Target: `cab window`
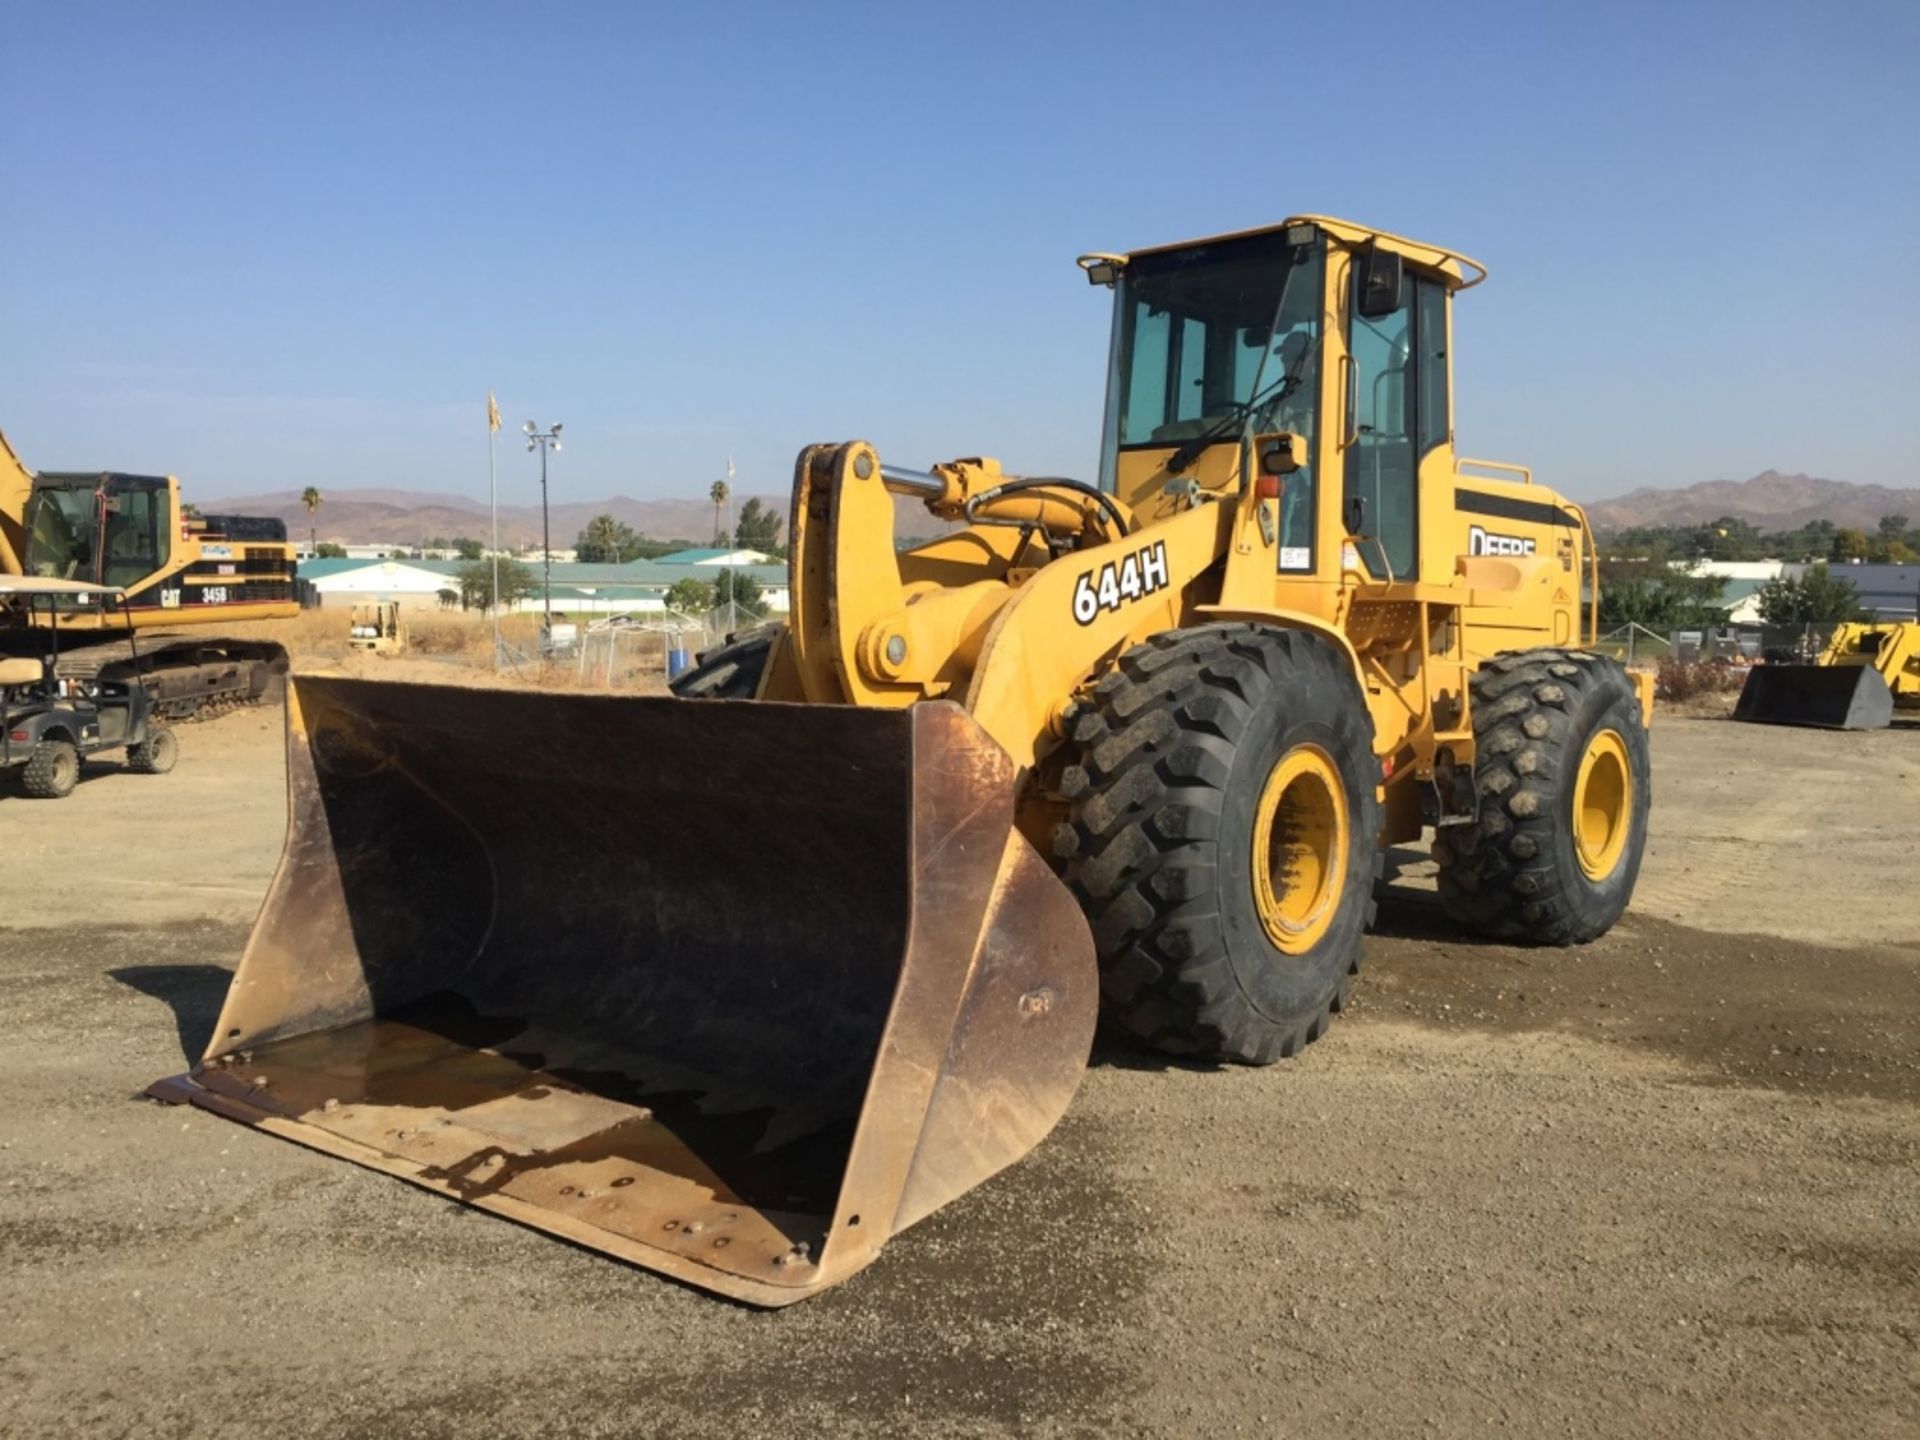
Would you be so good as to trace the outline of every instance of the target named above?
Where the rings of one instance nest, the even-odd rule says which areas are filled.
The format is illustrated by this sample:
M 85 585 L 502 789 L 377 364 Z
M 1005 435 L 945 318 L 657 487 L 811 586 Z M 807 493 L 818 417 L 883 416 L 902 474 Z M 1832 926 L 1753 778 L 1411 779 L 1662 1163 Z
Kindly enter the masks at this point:
M 1418 576 L 1417 475 L 1421 456 L 1450 437 L 1446 384 L 1446 296 L 1441 282 L 1409 273 L 1401 306 L 1385 316 L 1361 317 L 1349 298 L 1348 313 L 1353 392 L 1347 397 L 1354 440 L 1345 454 L 1345 515 L 1354 532 L 1375 542 L 1360 545 L 1362 562 L 1380 578 L 1410 579 Z
M 107 513 L 105 558 L 103 584 L 130 588 L 160 569 L 170 551 L 171 538 L 166 521 L 164 502 L 155 490 L 134 487 L 114 495 Z

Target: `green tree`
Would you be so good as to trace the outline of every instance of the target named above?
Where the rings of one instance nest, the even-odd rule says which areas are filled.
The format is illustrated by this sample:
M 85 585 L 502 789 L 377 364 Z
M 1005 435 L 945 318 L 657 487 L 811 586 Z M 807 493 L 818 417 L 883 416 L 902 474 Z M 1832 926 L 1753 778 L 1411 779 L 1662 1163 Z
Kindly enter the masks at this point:
M 1902 539 L 1910 526 L 1910 518 L 1903 514 L 1893 514 L 1880 517 L 1877 527 L 1879 534 L 1890 539 Z
M 1723 623 L 1728 612 L 1722 597 L 1727 582 L 1723 576 L 1695 575 L 1661 562 L 1611 560 L 1602 565 L 1600 619 L 1605 628 L 1635 623 L 1657 631 Z
M 1760 534 L 1751 523 L 1736 517 L 1724 516 L 1699 529 L 1695 538 L 1694 553 L 1719 560 L 1748 560 L 1760 558 L 1763 548 Z
M 579 534 L 575 547 L 579 560 L 586 563 L 618 564 L 624 562 L 626 549 L 640 539 L 630 527 L 610 514 L 602 514 L 591 519 Z
M 462 608 L 490 609 L 493 604 L 493 582 L 494 562 L 489 559 L 465 564 L 455 573 Z M 503 557 L 498 562 L 500 602 L 507 606 L 534 593 L 536 586 L 535 574 L 529 567 L 517 561 Z
M 715 480 L 709 488 L 709 497 L 715 507 L 714 544 L 717 548 L 725 543 L 725 533 L 724 514 L 731 492 L 728 483 L 723 480 Z
M 346 558 L 346 552 L 344 546 L 334 542 L 320 542 L 315 548 L 315 558 Z
M 737 547 L 773 554 L 781 553 L 779 534 L 784 518 L 771 508 L 763 507 L 759 498 L 749 498 L 740 511 L 735 529 L 735 543 Z
M 630 545 L 623 547 L 622 558 L 623 563 L 635 559 L 652 559 L 664 555 L 699 547 L 699 542 L 687 538 L 655 539 L 637 535 Z
M 690 615 L 702 614 L 714 607 L 714 592 L 713 587 L 697 579 L 682 579 L 672 584 L 665 597 L 665 603 L 669 609 Z
M 758 611 L 762 596 L 762 590 L 757 580 L 748 572 L 742 570 L 724 569 L 716 577 L 713 588 L 715 607 L 723 606 L 732 601 L 737 607 Z
M 441 588 L 435 593 L 441 608 L 448 609 L 461 602 L 461 595 L 457 589 L 449 588 Z
M 1826 565 L 1816 565 L 1797 578 L 1779 577 L 1763 586 L 1756 597 L 1762 622 L 1767 625 L 1816 624 L 1834 623 L 1855 619 L 1861 614 L 1856 588 L 1848 581 L 1834 577 Z
M 455 550 L 457 558 L 463 561 L 477 561 L 484 557 L 484 546 L 479 540 L 466 537 L 456 537 L 450 546 Z
M 1848 527 L 1837 530 L 1834 537 L 1830 558 L 1847 561 L 1865 559 L 1870 547 L 1863 531 Z

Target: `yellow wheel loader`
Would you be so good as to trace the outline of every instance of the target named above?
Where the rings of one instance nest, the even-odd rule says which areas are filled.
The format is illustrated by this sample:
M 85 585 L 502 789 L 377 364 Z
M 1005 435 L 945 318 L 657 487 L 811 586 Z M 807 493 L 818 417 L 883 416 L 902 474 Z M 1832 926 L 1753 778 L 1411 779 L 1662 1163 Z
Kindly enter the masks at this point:
M 1920 622 L 1856 622 L 1839 624 L 1814 664 L 1765 664 L 1754 667 L 1747 677 L 1734 712 L 1735 720 L 1839 729 L 1876 729 L 1890 726 L 1895 708 L 1920 709 Z
M 1321 1035 L 1359 970 L 1382 848 L 1434 835 L 1442 901 L 1462 921 L 1514 942 L 1578 943 L 1604 932 L 1629 902 L 1646 833 L 1651 685 L 1582 646 L 1582 585 L 1595 561 L 1583 513 L 1517 467 L 1460 459 L 1452 446 L 1451 299 L 1486 273 L 1463 255 L 1336 220 L 1307 216 L 1242 234 L 1080 261 L 1090 281 L 1115 293 L 1101 470 L 1095 482 L 1007 474 L 987 458 L 907 470 L 860 441 L 804 449 L 793 476 L 789 621 L 710 652 L 669 697 L 550 696 L 297 675 L 289 693 L 289 844 L 203 1061 L 151 1093 L 193 1103 L 738 1299 L 779 1306 L 833 1285 L 872 1260 L 889 1237 L 1026 1153 L 1064 1112 L 1084 1070 L 1097 1014 L 1160 1049 L 1198 1061 L 1267 1063 Z M 919 503 L 958 528 L 897 553 L 893 506 Z

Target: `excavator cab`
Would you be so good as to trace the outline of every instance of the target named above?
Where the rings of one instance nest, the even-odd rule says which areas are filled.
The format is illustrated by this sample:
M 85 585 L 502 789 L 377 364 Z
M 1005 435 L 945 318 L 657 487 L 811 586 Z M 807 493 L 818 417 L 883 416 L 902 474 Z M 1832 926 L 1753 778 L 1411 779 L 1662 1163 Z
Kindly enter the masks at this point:
M 132 592 L 167 564 L 177 524 L 174 491 L 167 477 L 108 474 L 41 473 L 34 480 L 26 517 L 26 572 L 39 577 L 86 581 Z

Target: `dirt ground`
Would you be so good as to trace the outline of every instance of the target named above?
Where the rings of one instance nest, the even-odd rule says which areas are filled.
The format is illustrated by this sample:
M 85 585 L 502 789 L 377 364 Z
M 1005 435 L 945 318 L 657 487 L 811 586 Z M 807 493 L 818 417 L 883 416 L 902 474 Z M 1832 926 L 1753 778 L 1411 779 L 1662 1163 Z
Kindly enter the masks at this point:
M 1094 1435 L 1913 1436 L 1920 1421 L 1920 730 L 1835 735 L 1674 718 L 1655 727 L 1655 831 L 1634 910 L 1609 937 L 1576 952 L 1530 952 L 1469 941 L 1436 912 L 1426 862 L 1403 851 L 1353 1007 L 1302 1059 L 1265 1071 L 1185 1068 L 1104 1039 L 1068 1119 L 1030 1158 L 898 1238 L 876 1265 L 841 1288 L 782 1313 L 749 1311 L 207 1115 L 134 1098 L 199 1053 L 278 852 L 284 809 L 278 718 L 244 711 L 183 729 L 179 769 L 159 779 L 101 770 L 59 806 L 0 797 L 0 1429 L 19 1435 L 239 1436 Z

